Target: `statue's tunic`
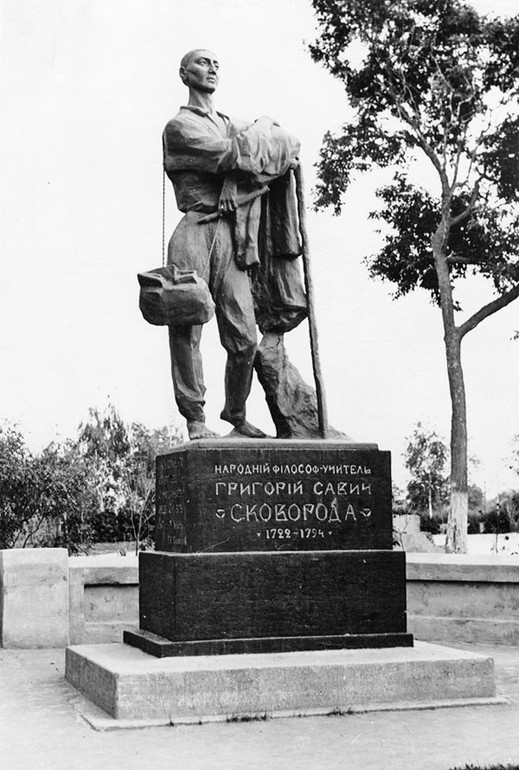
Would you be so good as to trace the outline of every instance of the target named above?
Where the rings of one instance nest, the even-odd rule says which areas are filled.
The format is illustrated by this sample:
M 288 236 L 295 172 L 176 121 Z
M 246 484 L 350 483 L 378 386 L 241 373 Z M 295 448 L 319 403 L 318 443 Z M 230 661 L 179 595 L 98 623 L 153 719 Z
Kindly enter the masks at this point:
M 182 107 L 176 117 L 167 124 L 163 134 L 164 168 L 173 185 L 178 207 L 184 214 L 169 243 L 168 262 L 182 269 L 196 270 L 208 283 L 214 299 L 221 342 L 227 353 L 225 385 L 226 401 L 221 417 L 236 425 L 245 419 L 245 403 L 250 390 L 253 363 L 257 345 L 255 312 L 264 319 L 264 328 L 277 328 L 270 309 L 289 303 L 300 320 L 305 314 L 303 288 L 291 286 L 289 260 L 300 252 L 293 196 L 287 172 L 299 149 L 299 142 L 277 126 L 239 124 L 218 112 L 214 117 L 199 108 Z M 189 421 L 203 420 L 204 388 L 200 350 L 201 326 L 169 328 L 173 383 L 179 412 Z M 279 290 L 273 300 L 269 293 L 272 277 L 259 280 L 256 307 L 252 293 L 249 269 L 261 263 L 258 243 L 269 246 L 269 251 L 287 257 L 287 275 L 275 280 Z M 219 219 L 199 224 L 206 215 L 216 211 L 224 182 L 228 175 L 235 182 L 238 200 L 256 192 L 260 196 L 239 206 L 235 212 Z M 261 197 L 278 178 L 280 183 L 278 191 Z

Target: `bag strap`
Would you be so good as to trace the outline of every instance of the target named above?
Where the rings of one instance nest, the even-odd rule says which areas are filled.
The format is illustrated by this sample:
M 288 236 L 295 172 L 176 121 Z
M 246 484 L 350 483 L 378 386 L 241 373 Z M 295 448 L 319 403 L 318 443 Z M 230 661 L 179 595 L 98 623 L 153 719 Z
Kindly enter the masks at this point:
M 222 218 L 220 217 L 217 222 L 212 242 L 210 248 L 208 256 L 208 260 L 206 269 L 201 277 L 208 283 L 209 283 L 208 279 L 210 271 L 211 263 L 211 258 L 216 242 L 220 225 Z
M 166 177 L 164 168 L 163 167 L 162 182 L 162 267 L 166 266 L 165 265 L 165 208 L 166 186 L 165 177 Z

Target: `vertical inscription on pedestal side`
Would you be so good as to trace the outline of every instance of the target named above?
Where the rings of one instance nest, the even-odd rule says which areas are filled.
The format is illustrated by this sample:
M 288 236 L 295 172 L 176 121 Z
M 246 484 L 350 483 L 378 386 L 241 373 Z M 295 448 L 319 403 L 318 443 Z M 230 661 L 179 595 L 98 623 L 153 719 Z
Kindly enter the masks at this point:
M 155 537 L 156 543 L 160 544 L 160 549 L 170 551 L 183 550 L 186 542 L 186 520 L 188 500 L 187 456 L 183 453 L 157 456 L 156 498 L 156 520 Z

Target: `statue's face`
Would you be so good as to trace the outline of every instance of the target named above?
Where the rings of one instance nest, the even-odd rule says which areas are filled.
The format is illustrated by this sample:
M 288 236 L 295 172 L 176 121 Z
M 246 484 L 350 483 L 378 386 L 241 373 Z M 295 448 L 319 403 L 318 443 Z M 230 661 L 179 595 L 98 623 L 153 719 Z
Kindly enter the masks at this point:
M 216 55 L 206 50 L 200 50 L 194 52 L 187 65 L 180 68 L 180 74 L 184 83 L 190 88 L 204 92 L 213 93 L 216 89 L 218 82 L 218 78 L 219 64 Z

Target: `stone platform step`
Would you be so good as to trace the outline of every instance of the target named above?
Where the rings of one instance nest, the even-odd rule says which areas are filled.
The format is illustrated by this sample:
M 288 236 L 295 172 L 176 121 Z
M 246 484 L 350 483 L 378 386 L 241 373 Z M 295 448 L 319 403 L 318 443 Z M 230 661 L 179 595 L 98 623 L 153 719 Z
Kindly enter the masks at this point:
M 473 653 L 417 641 L 414 647 L 381 649 L 308 651 L 283 653 L 157 658 L 125 644 L 105 644 L 68 647 L 66 655 L 66 679 L 109 716 L 94 726 L 103 729 L 211 721 L 235 721 L 259 718 L 345 713 L 358 711 L 484 704 L 503 702 L 495 697 L 494 667 L 492 659 Z

